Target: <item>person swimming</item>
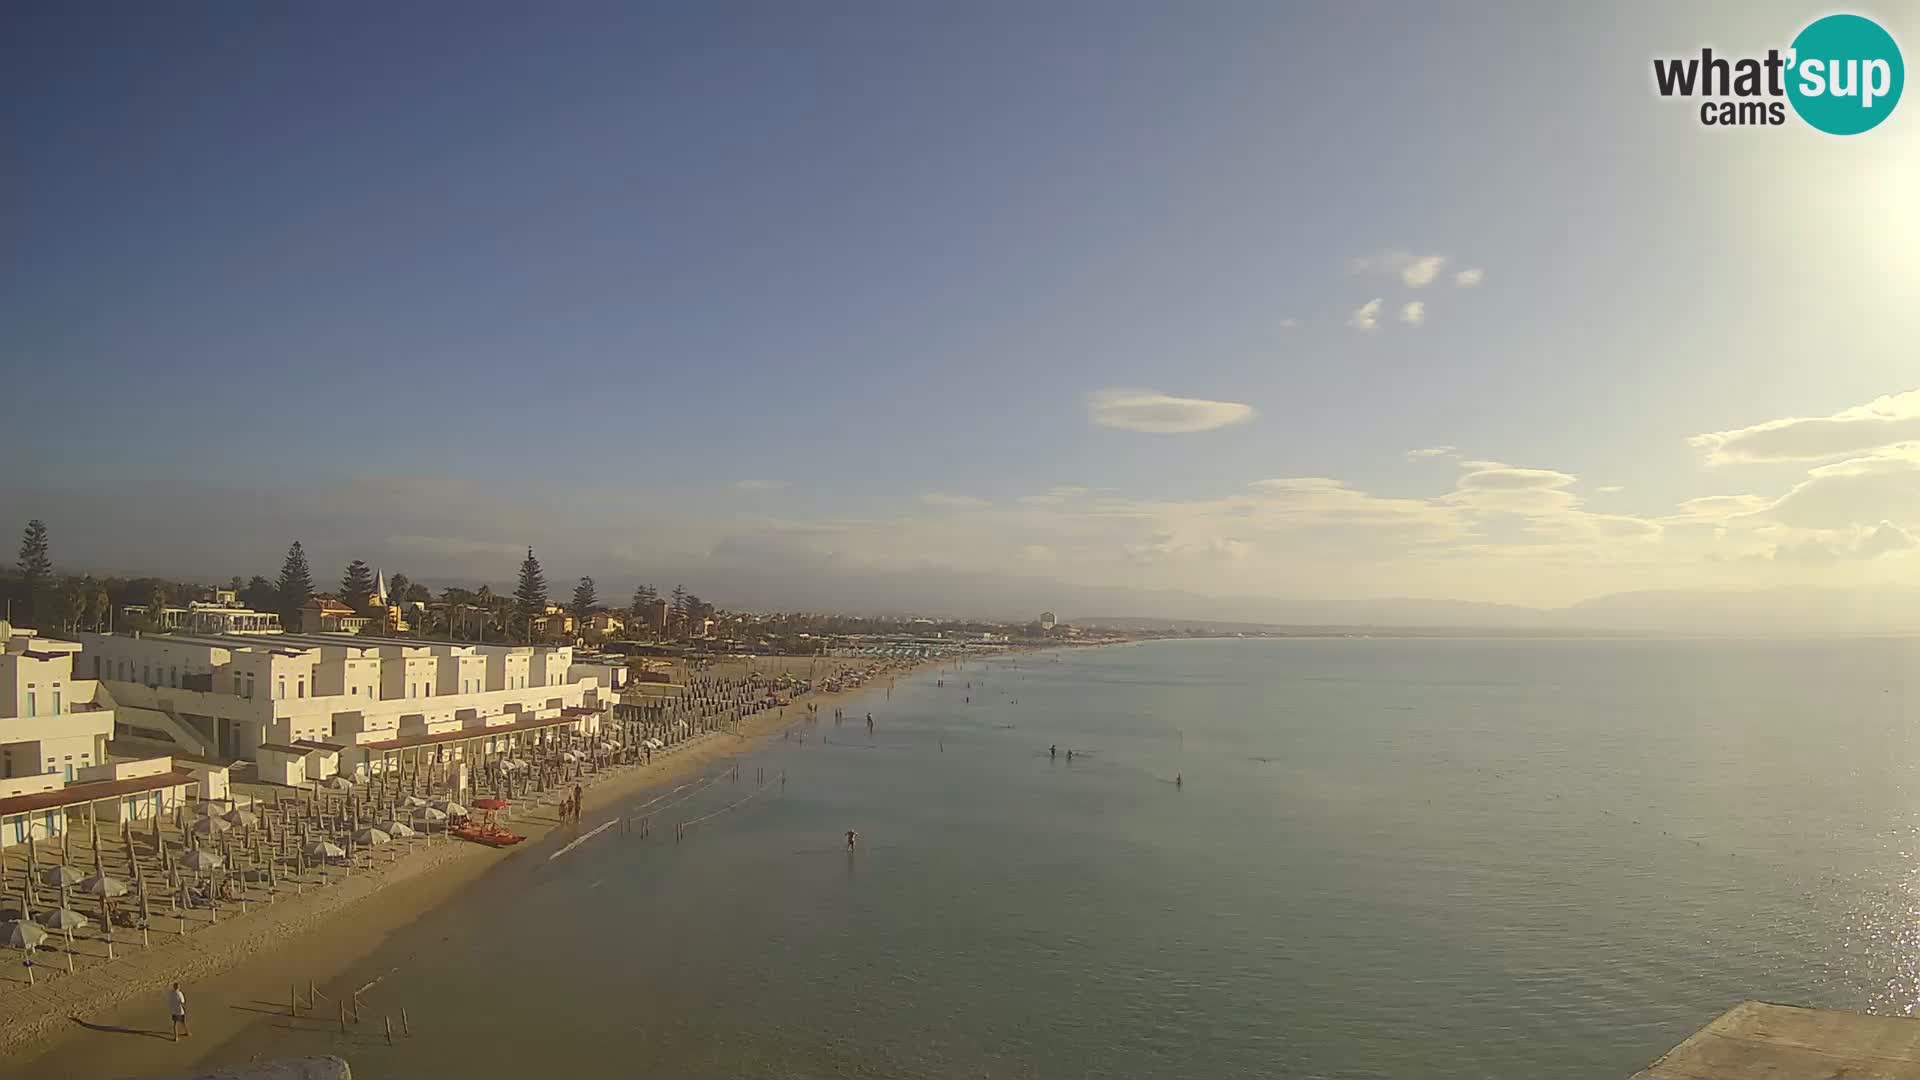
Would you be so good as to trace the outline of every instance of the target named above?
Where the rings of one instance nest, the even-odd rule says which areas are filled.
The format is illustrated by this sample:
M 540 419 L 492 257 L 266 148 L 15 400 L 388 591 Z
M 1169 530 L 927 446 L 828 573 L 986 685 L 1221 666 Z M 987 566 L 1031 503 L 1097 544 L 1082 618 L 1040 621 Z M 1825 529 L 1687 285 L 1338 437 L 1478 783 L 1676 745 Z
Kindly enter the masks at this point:
M 1068 761 L 1070 762 L 1073 760 L 1074 752 L 1070 747 L 1066 755 Z

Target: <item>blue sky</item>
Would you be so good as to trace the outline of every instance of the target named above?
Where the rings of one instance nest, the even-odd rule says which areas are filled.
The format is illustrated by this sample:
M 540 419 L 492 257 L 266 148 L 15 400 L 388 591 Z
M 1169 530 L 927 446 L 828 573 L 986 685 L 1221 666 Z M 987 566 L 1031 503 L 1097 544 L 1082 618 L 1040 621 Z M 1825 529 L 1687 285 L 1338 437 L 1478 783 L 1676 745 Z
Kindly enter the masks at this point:
M 1799 6 L 1100 4 L 189 5 L 164 12 L 15 6 L 1 35 L 0 343 L 14 461 L 0 508 L 50 519 L 77 563 L 210 574 L 272 570 L 293 528 L 331 560 L 363 554 L 429 578 L 486 575 L 498 551 L 540 542 L 572 571 L 625 581 L 663 571 L 724 576 L 741 544 L 854 572 L 910 569 L 1275 598 L 1362 592 L 1550 605 L 1632 588 L 1916 582 L 1908 522 L 1858 492 L 1843 513 L 1787 525 L 1771 505 L 1843 455 L 1716 466 L 1689 437 L 1853 409 L 1912 388 L 1920 161 L 1911 106 L 1851 141 L 1790 128 L 1711 131 L 1651 91 L 1650 57 L 1782 46 L 1821 9 Z M 1253 418 L 1211 430 L 1162 435 L 1100 426 L 1088 396 L 1116 387 L 1251 407 Z M 1283 528 L 1263 502 L 1302 478 L 1407 503 Z M 1533 470 L 1539 505 L 1462 508 L 1461 477 L 1498 468 Z M 1685 501 L 1729 494 L 1756 499 L 1701 539 Z M 257 520 L 209 542 L 195 506 L 255 507 Z M 364 483 L 428 519 L 400 525 L 351 494 Z M 1342 532 L 1400 513 L 1424 524 L 1386 537 Z M 357 525 L 317 510 L 336 492 L 369 511 Z M 1612 533 L 1601 553 L 1570 549 L 1565 528 Z M 612 537 L 598 546 L 551 523 L 564 512 Z M 110 525 L 145 506 L 143 541 Z M 1372 330 L 1353 313 L 1379 298 Z

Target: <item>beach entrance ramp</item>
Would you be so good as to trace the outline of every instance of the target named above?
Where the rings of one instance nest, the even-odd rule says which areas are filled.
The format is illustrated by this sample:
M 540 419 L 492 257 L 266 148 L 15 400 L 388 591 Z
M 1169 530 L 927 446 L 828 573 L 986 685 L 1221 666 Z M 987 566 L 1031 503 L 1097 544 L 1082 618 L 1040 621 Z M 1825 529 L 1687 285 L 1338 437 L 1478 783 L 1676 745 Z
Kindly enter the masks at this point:
M 1848 1080 L 1910 1080 L 1920 1076 L 1920 1020 L 1747 1001 L 1725 1012 L 1629 1080 L 1801 1080 L 1842 1077 Z

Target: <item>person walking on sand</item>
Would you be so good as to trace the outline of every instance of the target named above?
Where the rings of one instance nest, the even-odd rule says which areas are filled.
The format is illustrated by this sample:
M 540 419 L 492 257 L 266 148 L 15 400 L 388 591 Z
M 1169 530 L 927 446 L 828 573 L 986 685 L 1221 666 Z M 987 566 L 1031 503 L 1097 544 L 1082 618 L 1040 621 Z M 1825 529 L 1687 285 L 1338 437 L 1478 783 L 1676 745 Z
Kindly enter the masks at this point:
M 582 804 L 582 787 L 577 781 L 573 788 L 573 807 L 575 820 L 578 821 Z
M 176 980 L 165 995 L 172 1023 L 172 1037 L 175 1042 L 183 1035 L 190 1037 L 191 1033 L 188 1024 L 186 1009 L 186 999 Z

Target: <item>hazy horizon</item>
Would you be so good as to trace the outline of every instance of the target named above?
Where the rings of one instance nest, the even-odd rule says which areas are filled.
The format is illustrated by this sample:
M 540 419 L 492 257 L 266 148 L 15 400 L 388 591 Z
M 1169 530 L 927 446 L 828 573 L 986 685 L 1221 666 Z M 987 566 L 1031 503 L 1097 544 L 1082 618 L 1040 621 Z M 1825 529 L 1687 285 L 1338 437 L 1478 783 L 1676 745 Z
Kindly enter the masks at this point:
M 1432 625 L 1529 625 L 1542 613 L 1597 627 L 1832 632 L 1920 630 L 1920 310 L 1910 300 L 1920 254 L 1920 105 L 1850 139 L 1789 127 L 1713 130 L 1652 90 L 1650 57 L 1780 47 L 1822 9 L 1796 4 L 1483 7 L 1474 21 L 1426 5 L 1066 4 L 564 7 L 557 12 L 451 6 L 95 11 L 22 3 L 0 18 L 0 136 L 14 153 L 0 181 L 0 329 L 12 454 L 0 480 L 0 527 L 45 519 L 60 569 L 211 579 L 275 574 L 289 541 L 303 540 L 322 589 L 355 557 L 430 583 L 505 584 L 532 545 L 556 589 L 585 573 L 616 604 L 641 580 L 737 607 Z M 1865 9 L 1903 41 L 1920 41 L 1913 11 Z

